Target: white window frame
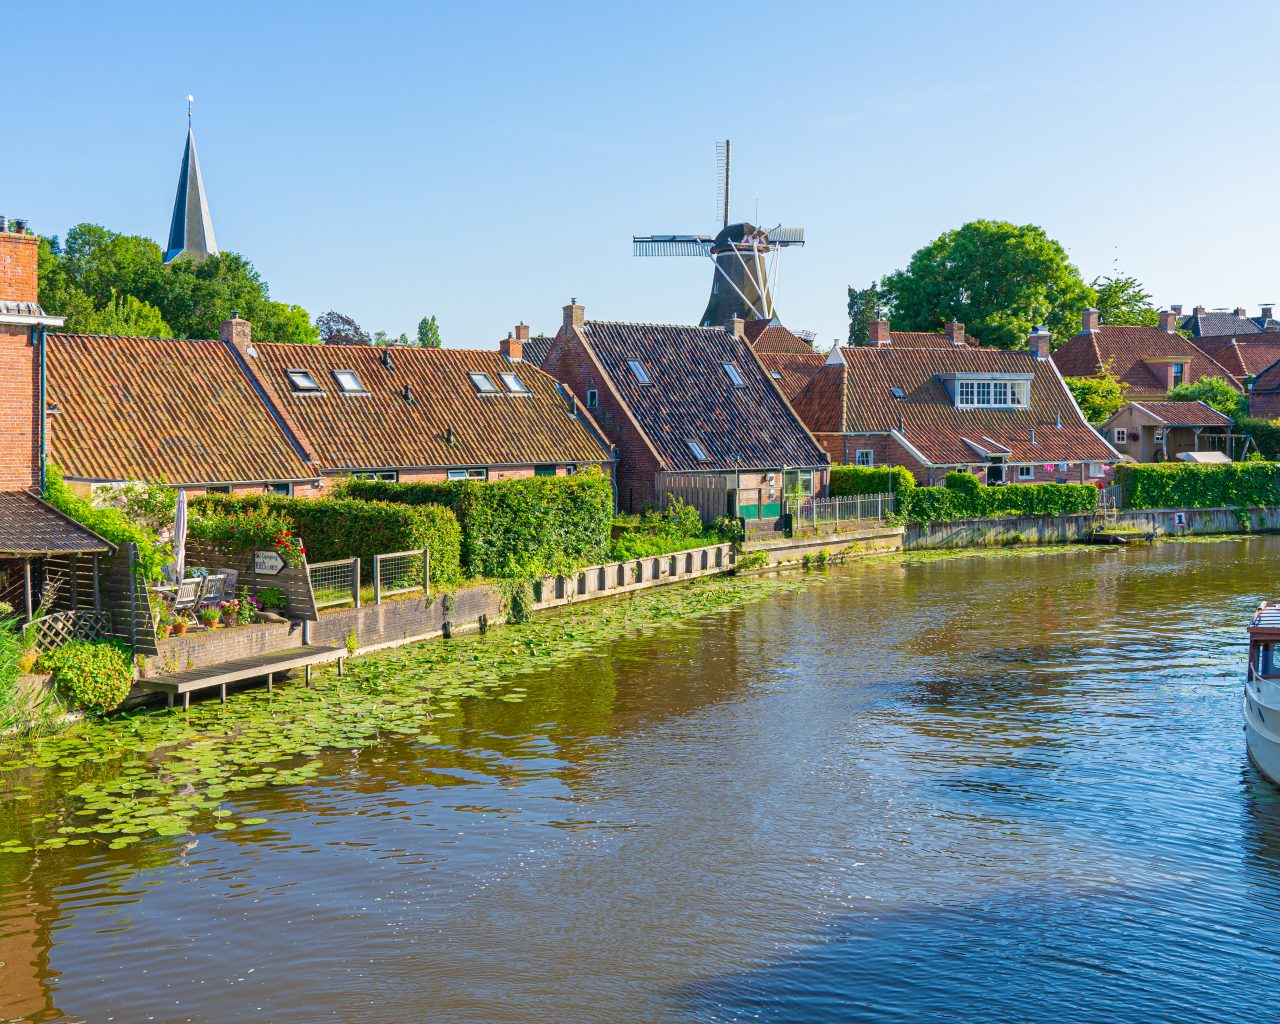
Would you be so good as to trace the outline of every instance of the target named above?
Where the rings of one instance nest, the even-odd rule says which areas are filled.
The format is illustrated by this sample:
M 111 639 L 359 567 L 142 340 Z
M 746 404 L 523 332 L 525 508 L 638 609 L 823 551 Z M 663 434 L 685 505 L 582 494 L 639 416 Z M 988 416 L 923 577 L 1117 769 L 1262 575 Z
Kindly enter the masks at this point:
M 1034 480 L 1035 476 L 1035 465 L 1018 465 L 1017 480 Z
M 501 394 L 501 390 L 496 386 L 489 375 L 485 373 L 476 371 L 467 373 L 478 394 L 485 395 L 494 395 Z
M 347 369 L 337 369 L 330 371 L 341 394 L 369 394 L 355 371 Z M 343 377 L 348 377 L 355 387 L 348 387 Z
M 855 452 L 855 460 L 854 465 L 861 467 L 874 467 L 874 450 L 870 449 L 857 449 Z
M 628 367 L 640 385 L 645 386 L 650 386 L 654 383 L 653 379 L 644 363 L 638 359 L 627 359 L 626 362 Z
M 519 395 L 527 395 L 531 393 L 529 389 L 516 372 L 503 372 L 498 375 L 509 393 Z
M 598 389 L 586 389 L 586 407 L 590 410 L 598 407 Z
M 487 467 L 467 467 L 463 468 L 452 468 L 447 470 L 447 478 L 451 481 L 467 480 L 485 482 L 488 480 L 488 471 Z
M 1156 428 L 1153 435 L 1153 439 L 1154 443 L 1161 444 L 1165 443 L 1166 433 L 1165 428 Z
M 1128 444 L 1127 427 L 1115 427 L 1112 431 L 1112 439 L 1114 444 Z
M 1029 381 L 1016 379 L 998 379 L 994 380 L 957 380 L 955 388 L 955 405 L 960 408 L 1026 408 L 1029 404 Z M 904 398 L 905 395 L 895 393 L 895 398 Z
M 266 483 L 263 488 L 263 492 L 267 494 L 286 496 L 292 497 L 294 492 L 294 485 L 290 482 Z
M 711 458 L 709 454 L 701 443 L 695 439 L 686 438 L 685 441 L 686 445 L 697 461 L 702 462 L 710 462 Z
M 735 389 L 746 389 L 747 383 L 740 370 L 733 361 L 730 361 L 721 363 L 723 368 Z
M 398 471 L 394 470 L 360 470 L 355 471 L 350 474 L 353 479 L 360 480 L 372 480 L 390 482 L 398 482 Z
M 323 390 L 310 372 L 304 369 L 294 368 L 286 368 L 285 373 L 294 394 L 322 394 Z
M 1104 463 L 1093 462 L 1088 463 L 1088 474 L 1089 478 L 1094 479 L 1104 477 L 1106 472 Z

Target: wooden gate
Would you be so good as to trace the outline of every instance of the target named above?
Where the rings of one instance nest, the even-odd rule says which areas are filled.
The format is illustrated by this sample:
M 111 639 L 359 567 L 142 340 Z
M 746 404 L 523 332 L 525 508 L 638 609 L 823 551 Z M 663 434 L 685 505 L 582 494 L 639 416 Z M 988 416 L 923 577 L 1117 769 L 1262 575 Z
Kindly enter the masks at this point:
M 697 509 L 705 523 L 729 514 L 729 488 L 725 475 L 720 473 L 667 473 L 660 475 L 658 483 L 659 494 L 663 507 L 669 503 L 668 494 Z

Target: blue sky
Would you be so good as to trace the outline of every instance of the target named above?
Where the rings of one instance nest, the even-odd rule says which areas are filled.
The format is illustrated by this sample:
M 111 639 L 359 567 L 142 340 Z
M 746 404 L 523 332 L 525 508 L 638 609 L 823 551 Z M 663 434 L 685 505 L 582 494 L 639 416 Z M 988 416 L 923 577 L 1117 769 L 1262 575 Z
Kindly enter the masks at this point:
M 1259 3 L 720 3 L 572 4 L 25 4 L 5 15 L 11 54 L 5 104 L 13 157 L 4 163 L 3 211 L 51 234 L 83 220 L 164 240 L 185 130 L 185 94 L 196 95 L 196 132 L 219 245 L 251 257 L 279 300 L 350 313 L 369 329 L 413 332 L 421 314 L 437 313 L 447 345 L 491 346 L 519 319 L 551 332 L 572 295 L 597 319 L 695 322 L 704 307 L 712 270 L 700 259 L 634 259 L 631 234 L 715 229 L 715 140 L 734 139 L 734 218 L 806 227 L 809 244 L 785 254 L 775 301 L 785 321 L 828 342 L 845 331 L 845 290 L 904 265 L 913 251 L 941 232 L 978 216 L 1041 224 L 1065 245 L 1086 278 L 1118 268 L 1141 278 L 1161 304 L 1252 307 L 1280 297 L 1273 238 L 1280 234 L 1280 207 L 1274 202 L 1280 5 Z

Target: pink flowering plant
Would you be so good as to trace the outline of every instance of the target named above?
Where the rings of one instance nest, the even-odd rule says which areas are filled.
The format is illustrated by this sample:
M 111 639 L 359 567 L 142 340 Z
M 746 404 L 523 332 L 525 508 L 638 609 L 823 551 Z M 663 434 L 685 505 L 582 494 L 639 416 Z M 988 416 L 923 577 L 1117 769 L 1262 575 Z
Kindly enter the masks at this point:
M 300 539 L 293 534 L 289 520 L 278 514 L 260 510 L 246 510 L 232 513 L 213 513 L 193 520 L 191 526 L 193 536 L 236 550 L 261 549 L 274 549 L 290 568 L 303 565 L 305 548 Z

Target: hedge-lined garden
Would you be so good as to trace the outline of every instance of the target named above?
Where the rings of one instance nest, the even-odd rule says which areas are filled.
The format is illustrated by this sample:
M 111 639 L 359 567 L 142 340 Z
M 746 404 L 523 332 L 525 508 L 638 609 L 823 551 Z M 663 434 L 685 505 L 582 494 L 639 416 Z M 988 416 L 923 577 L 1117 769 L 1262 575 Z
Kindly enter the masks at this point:
M 1256 507 L 1280 505 L 1280 464 L 1259 461 L 1233 463 L 1225 465 L 1201 465 L 1186 463 L 1140 464 L 1123 465 L 1117 468 L 1116 479 L 1121 486 L 1125 507 L 1137 509 L 1165 508 Z
M 972 518 L 1025 515 L 1058 516 L 1092 511 L 1097 505 L 1098 493 L 1096 486 L 1084 484 L 1016 484 L 986 487 L 972 474 L 959 472 L 947 473 L 945 486 L 919 486 L 910 472 L 901 467 L 862 467 L 838 465 L 831 468 L 830 492 L 832 496 L 889 493 L 896 494 L 896 516 L 906 521 L 932 522 Z
M 314 563 L 356 557 L 361 559 L 362 576 L 371 582 L 375 555 L 398 551 L 428 550 L 431 563 L 431 582 L 433 589 L 452 590 L 462 582 L 460 559 L 461 535 L 456 516 L 447 508 L 436 505 L 413 506 L 338 498 L 294 498 L 270 495 L 206 495 L 191 499 L 191 536 L 225 543 L 231 525 L 242 520 L 246 511 L 259 511 L 284 518 L 305 544 L 308 561 Z
M 462 533 L 461 560 L 464 571 L 472 577 L 515 578 L 565 571 L 606 561 L 613 515 L 613 495 L 610 481 L 600 472 L 587 471 L 568 477 L 533 477 L 491 482 L 396 483 L 377 481 L 353 480 L 342 482 L 336 492 L 347 498 L 417 507 L 437 505 L 453 511 Z

